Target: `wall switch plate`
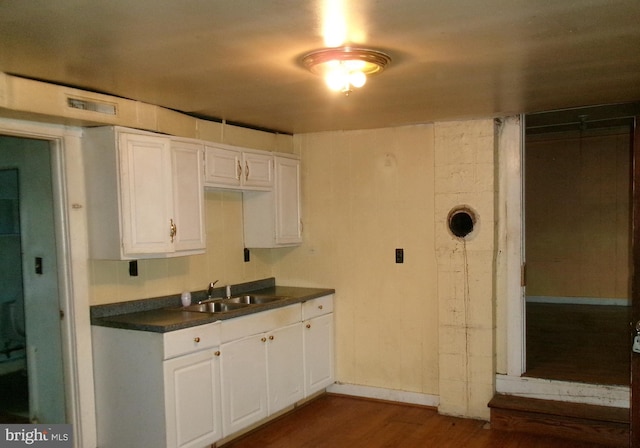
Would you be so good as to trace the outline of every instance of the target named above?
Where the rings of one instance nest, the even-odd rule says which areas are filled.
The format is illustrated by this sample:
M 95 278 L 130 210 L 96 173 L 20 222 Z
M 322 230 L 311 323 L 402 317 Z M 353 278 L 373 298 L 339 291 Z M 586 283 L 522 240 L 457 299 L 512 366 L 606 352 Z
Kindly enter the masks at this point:
M 398 263 L 403 263 L 404 261 L 404 249 L 402 248 L 396 248 L 395 253 L 395 262 Z

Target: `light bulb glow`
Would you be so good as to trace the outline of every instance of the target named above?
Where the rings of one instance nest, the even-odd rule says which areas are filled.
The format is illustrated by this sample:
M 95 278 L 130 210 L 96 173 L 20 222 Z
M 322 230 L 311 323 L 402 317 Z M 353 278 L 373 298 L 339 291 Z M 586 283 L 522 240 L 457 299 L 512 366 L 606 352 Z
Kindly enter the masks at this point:
M 359 88 L 363 86 L 366 82 L 366 75 L 361 71 L 352 69 L 351 64 L 345 63 L 353 61 L 328 61 L 324 76 L 326 84 L 330 89 L 335 91 L 350 92 L 352 87 Z
M 340 91 L 344 89 L 345 85 L 345 78 L 344 73 L 340 70 L 332 70 L 327 73 L 325 77 L 325 81 L 328 87 L 332 90 L 336 91 Z
M 349 83 L 354 86 L 354 87 L 359 88 L 365 85 L 366 81 L 366 76 L 363 72 L 359 71 L 354 71 L 349 73 Z

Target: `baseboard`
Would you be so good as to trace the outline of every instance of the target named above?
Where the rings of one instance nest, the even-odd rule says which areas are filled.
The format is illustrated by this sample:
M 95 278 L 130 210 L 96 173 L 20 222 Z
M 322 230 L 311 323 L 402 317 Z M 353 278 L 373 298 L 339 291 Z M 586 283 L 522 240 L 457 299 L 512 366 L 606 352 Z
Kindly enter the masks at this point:
M 433 407 L 439 406 L 439 396 L 406 391 L 397 390 L 367 386 L 341 383 L 335 383 L 327 388 L 327 392 L 344 395 L 388 401 L 410 404 Z
M 631 300 L 623 298 L 608 298 L 586 297 L 536 296 L 526 296 L 526 303 L 538 303 L 561 304 L 590 305 L 628 306 L 631 306 Z

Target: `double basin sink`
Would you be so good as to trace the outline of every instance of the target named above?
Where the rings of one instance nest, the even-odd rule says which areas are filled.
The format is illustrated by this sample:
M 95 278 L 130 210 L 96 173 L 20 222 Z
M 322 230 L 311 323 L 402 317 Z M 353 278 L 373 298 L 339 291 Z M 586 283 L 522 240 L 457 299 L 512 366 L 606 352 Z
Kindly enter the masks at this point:
M 248 294 L 224 299 L 210 299 L 197 304 L 193 304 L 185 307 L 173 308 L 174 310 L 181 311 L 208 313 L 222 313 L 234 311 L 245 308 L 259 305 L 263 305 L 288 299 L 284 296 L 262 295 L 256 295 Z

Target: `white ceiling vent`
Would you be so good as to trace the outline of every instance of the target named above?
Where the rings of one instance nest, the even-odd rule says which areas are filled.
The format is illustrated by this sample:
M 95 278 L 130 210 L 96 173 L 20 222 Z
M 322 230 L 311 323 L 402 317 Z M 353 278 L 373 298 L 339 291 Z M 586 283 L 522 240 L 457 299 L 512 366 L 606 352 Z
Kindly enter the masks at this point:
M 107 102 L 103 102 L 92 100 L 75 97 L 67 97 L 67 105 L 69 108 L 88 111 L 94 112 L 102 114 L 116 116 L 117 114 L 117 108 L 116 104 Z

